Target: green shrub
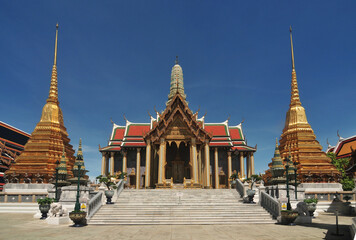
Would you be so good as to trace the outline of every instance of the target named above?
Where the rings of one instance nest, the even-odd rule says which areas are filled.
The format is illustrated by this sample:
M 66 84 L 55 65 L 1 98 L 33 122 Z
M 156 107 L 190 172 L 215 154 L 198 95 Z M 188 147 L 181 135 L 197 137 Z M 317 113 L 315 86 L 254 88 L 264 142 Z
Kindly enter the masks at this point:
M 55 201 L 53 200 L 55 199 L 46 197 L 42 199 L 37 199 L 37 203 L 40 205 L 44 205 L 53 203 Z
M 311 198 L 309 199 L 304 199 L 304 202 L 307 203 L 313 203 L 317 204 L 318 203 L 318 199 L 316 198 Z

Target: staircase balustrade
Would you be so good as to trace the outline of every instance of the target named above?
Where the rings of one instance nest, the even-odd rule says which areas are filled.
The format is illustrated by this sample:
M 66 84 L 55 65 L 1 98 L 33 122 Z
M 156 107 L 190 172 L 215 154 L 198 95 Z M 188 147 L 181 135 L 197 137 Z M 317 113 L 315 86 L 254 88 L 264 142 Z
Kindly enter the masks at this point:
M 259 200 L 260 205 L 270 213 L 273 217 L 275 220 L 279 215 L 280 217 L 281 211 L 280 202 L 265 192 L 261 191 L 260 193 Z
M 92 199 L 90 199 L 88 206 L 88 210 L 87 219 L 90 219 L 104 204 L 104 197 L 105 195 L 103 191 L 99 191 Z M 119 180 L 119 181 L 116 186 L 117 186 L 117 190 L 116 188 L 113 198 L 113 202 L 115 202 L 119 196 L 122 191 L 124 187 L 124 182 L 123 180 Z
M 247 196 L 246 195 L 246 189 L 245 185 L 240 181 L 242 180 L 236 179 L 236 189 L 239 193 L 241 197 Z

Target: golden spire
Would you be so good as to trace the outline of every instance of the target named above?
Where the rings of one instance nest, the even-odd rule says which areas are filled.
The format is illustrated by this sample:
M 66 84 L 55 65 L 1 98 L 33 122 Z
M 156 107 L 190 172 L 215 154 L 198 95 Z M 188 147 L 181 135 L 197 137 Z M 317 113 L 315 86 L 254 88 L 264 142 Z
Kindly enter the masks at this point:
M 292 75 L 291 94 L 291 101 L 290 106 L 294 106 L 296 105 L 301 106 L 297 81 L 296 73 L 295 69 L 294 56 L 293 44 L 292 37 L 292 29 L 290 25 L 290 32 L 291 50 L 292 69 Z
M 55 45 L 54 60 L 54 64 L 52 70 L 51 82 L 50 87 L 49 96 L 47 100 L 47 102 L 51 102 L 58 103 L 58 90 L 57 75 L 57 71 L 56 67 L 57 61 L 57 50 L 58 32 L 58 22 L 56 25 L 56 32 Z
M 293 45 L 292 36 L 292 28 L 290 25 L 290 34 L 291 48 L 291 57 L 292 65 L 292 69 L 295 70 L 294 57 Z

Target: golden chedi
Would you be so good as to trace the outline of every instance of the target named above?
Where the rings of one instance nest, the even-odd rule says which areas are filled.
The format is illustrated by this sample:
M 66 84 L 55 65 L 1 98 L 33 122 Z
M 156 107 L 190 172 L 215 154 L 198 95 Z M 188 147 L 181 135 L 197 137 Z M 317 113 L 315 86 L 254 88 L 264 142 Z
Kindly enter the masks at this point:
M 33 183 L 49 183 L 55 173 L 56 161 L 61 159 L 63 148 L 68 159 L 67 166 L 68 173 L 71 173 L 75 160 L 73 147 L 69 144 L 70 140 L 66 129 L 64 125 L 62 112 L 59 106 L 58 96 L 57 69 L 57 51 L 58 29 L 58 23 L 56 29 L 54 64 L 52 69 L 52 73 L 49 94 L 47 101 L 43 108 L 40 121 L 36 126 L 29 140 L 26 144 L 22 153 L 16 160 L 15 164 L 13 164 L 7 174 L 10 183 L 15 181 L 11 178 L 16 178 L 16 181 L 23 182 L 25 177 Z
M 315 183 L 320 182 L 336 182 L 338 179 L 339 173 L 336 168 L 332 165 L 331 161 L 322 150 L 322 147 L 317 140 L 313 130 L 307 120 L 305 109 L 301 104 L 298 87 L 294 61 L 294 57 L 292 37 L 292 32 L 290 27 L 291 55 L 292 63 L 291 101 L 289 109 L 286 115 L 285 127 L 281 136 L 279 150 L 283 159 L 289 155 L 289 148 L 291 152 L 291 160 L 299 163 L 298 168 L 298 175 L 300 182 L 311 182 Z

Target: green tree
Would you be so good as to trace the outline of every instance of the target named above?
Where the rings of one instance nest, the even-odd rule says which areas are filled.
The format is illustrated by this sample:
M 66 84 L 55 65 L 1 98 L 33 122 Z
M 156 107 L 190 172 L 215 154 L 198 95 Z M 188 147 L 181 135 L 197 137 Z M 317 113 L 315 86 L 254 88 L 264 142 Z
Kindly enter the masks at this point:
M 327 155 L 331 160 L 333 165 L 340 171 L 341 175 L 341 179 L 340 184 L 341 182 L 344 191 L 352 191 L 355 186 L 354 179 L 348 176 L 347 177 L 345 170 L 349 163 L 350 159 L 348 158 L 344 158 L 336 159 L 336 155 L 333 153 L 327 153 Z

